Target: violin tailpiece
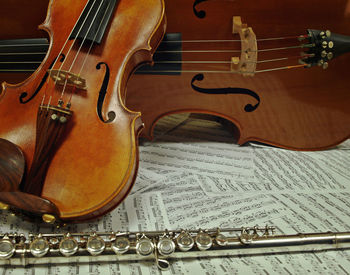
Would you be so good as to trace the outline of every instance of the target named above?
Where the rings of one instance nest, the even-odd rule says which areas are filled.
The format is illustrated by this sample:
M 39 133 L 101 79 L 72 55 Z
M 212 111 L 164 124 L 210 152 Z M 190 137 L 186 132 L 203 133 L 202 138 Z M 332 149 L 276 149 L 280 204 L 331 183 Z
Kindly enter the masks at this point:
M 39 196 L 41 195 L 46 173 L 52 158 L 63 138 L 68 122 L 71 117 L 72 113 L 69 109 L 63 108 L 56 106 L 49 106 L 43 105 L 39 107 L 37 118 L 36 141 L 34 155 L 32 165 L 22 187 L 23 191 L 32 194 Z

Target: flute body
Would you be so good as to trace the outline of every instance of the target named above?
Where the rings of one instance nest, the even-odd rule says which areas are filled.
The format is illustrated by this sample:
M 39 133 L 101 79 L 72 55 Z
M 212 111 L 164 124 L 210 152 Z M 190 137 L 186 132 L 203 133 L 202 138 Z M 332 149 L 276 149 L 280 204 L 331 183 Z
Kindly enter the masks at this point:
M 32 265 L 77 263 L 137 261 L 154 260 L 158 267 L 163 270 L 168 269 L 170 265 L 169 260 L 203 257 L 213 257 L 257 255 L 277 253 L 304 252 L 312 252 L 350 248 L 350 232 L 329 232 L 286 235 L 274 235 L 274 227 L 254 227 L 219 229 L 203 230 L 190 230 L 135 232 L 68 233 L 64 234 L 42 234 L 34 235 L 30 234 L 27 239 L 24 235 L 12 234 L 0 234 L 0 265 L 23 266 Z

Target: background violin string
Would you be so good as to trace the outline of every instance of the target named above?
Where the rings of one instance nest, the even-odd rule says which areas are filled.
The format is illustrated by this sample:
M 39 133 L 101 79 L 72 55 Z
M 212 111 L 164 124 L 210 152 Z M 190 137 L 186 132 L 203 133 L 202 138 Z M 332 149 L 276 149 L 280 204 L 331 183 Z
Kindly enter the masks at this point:
M 234 144 L 230 133 L 220 124 L 214 121 L 202 120 L 180 115 L 168 117 L 160 121 L 156 129 L 156 140 L 152 142 L 145 140 L 140 145 L 140 167 L 137 180 L 131 193 L 122 204 L 113 211 L 95 222 L 71 225 L 57 230 L 24 221 L 20 218 L 5 214 L 0 215 L 0 231 L 5 232 L 33 233 L 65 232 L 128 230 L 136 231 L 187 228 L 202 228 L 262 225 L 268 224 L 276 226 L 279 233 L 284 234 L 303 232 L 336 231 L 350 230 L 350 202 L 349 141 L 336 148 L 319 152 L 298 152 L 268 147 L 245 146 L 241 147 Z M 172 263 L 170 270 L 161 274 L 193 274 L 195 272 L 214 274 L 253 273 L 256 274 L 279 274 L 283 273 L 302 274 L 307 272 L 313 274 L 346 274 L 350 267 L 350 251 L 339 250 L 330 252 L 239 257 L 208 259 L 180 260 Z M 75 264 L 64 266 L 51 264 L 46 267 L 14 268 L 2 268 L 0 274 L 109 274 L 160 274 L 160 272 L 152 262 L 148 263 L 118 263 L 81 265 Z

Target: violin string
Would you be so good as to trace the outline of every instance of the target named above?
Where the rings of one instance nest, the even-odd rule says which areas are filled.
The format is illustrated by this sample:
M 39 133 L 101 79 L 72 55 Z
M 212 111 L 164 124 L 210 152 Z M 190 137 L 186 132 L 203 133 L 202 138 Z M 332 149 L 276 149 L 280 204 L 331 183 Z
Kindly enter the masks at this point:
M 253 74 L 267 72 L 274 71 L 292 69 L 299 68 L 303 68 L 307 67 L 303 64 L 299 64 L 297 65 L 293 65 L 281 67 L 272 68 L 268 69 L 253 71 L 255 72 L 243 71 L 239 71 L 219 70 L 163 70 L 160 72 L 165 73 L 171 73 L 169 74 L 176 73 L 211 73 L 230 74 Z M 147 73 L 159 73 L 159 71 L 155 71 L 147 70 Z
M 97 10 L 87 31 L 83 39 L 80 43 L 80 45 L 70 66 L 67 72 L 70 73 L 75 63 L 80 52 L 90 30 L 93 25 L 97 15 L 98 15 L 99 12 L 101 7 L 104 2 L 104 0 L 101 0 Z M 67 76 L 61 93 L 60 100 L 62 100 L 64 95 L 67 84 Z M 72 48 L 71 46 L 70 51 Z M 87 15 L 86 19 L 88 17 Z
M 28 70 L 30 69 L 21 70 L 23 69 L 0 69 L 0 72 L 35 72 L 36 70 L 37 69 Z
M 154 61 L 154 64 L 230 64 L 233 62 L 231 61 L 211 61 L 213 60 L 204 61 L 200 60 L 200 61 L 187 60 L 177 61 L 165 61 L 161 60 L 163 61 Z M 256 61 L 247 61 L 244 63 L 255 63 L 257 64 L 273 62 L 284 61 L 297 58 L 303 59 L 315 56 L 312 54 L 303 54 L 305 55 L 296 56 L 292 56 L 279 58 L 271 59 Z M 0 69 L 0 72 L 31 72 L 36 71 L 33 69 L 25 69 L 21 70 L 17 69 Z M 39 64 L 42 62 L 0 62 L 0 64 L 10 64 L 14 63 L 19 64 Z M 87 54 L 86 56 L 80 70 L 78 75 L 80 76 L 82 70 L 85 64 L 87 58 Z M 88 53 L 89 53 L 91 49 L 93 44 L 91 44 Z
M 197 61 L 190 60 L 176 61 L 165 61 L 161 60 L 163 61 L 154 61 L 154 64 L 230 64 L 233 62 L 231 61 L 221 61 L 223 60 L 217 61 L 201 61 L 203 60 Z M 299 58 L 302 59 L 309 57 L 313 57 L 313 55 L 311 54 L 306 54 L 304 55 L 296 56 L 292 56 L 279 58 L 271 59 L 256 61 L 247 61 L 244 63 L 256 63 L 256 64 L 273 62 L 284 61 L 286 60 Z
M 91 42 L 88 50 L 86 54 L 80 69 L 78 75 L 79 78 L 85 65 L 88 57 L 91 51 L 94 44 L 94 42 L 98 34 L 106 16 L 110 6 L 111 2 L 110 0 L 108 3 L 108 4 L 107 8 L 106 8 L 103 16 L 93 38 Z M 67 104 L 71 105 L 71 103 L 72 97 L 74 93 L 73 91 L 70 95 L 70 97 Z M 74 90 L 75 92 L 75 89 Z
M 0 62 L 0 64 L 40 64 L 43 62 L 39 61 L 9 61 L 5 62 Z
M 185 60 L 183 61 L 154 61 L 154 64 L 230 64 L 233 62 L 231 61 L 195 61 Z M 303 59 L 308 57 L 312 57 L 311 53 L 303 56 L 295 56 L 279 58 L 266 60 L 254 61 L 247 61 L 244 63 L 254 63 L 258 64 L 263 63 L 274 62 L 283 61 L 295 58 L 298 58 Z M 32 69 L 34 70 L 28 69 L 22 70 L 14 69 L 4 70 L 0 69 L 0 72 L 4 71 L 5 72 L 15 71 L 32 72 L 36 70 Z M 19 63 L 17 64 L 24 63 L 32 64 L 36 63 L 39 64 L 42 62 L 32 62 L 34 63 L 28 62 L 0 62 L 0 64 L 4 64 L 4 63 L 8 64 L 15 63 Z M 80 75 L 81 71 L 80 71 L 78 75 Z M 85 65 L 83 64 L 82 68 Z
M 79 71 L 78 75 L 80 76 L 81 72 L 82 72 L 83 68 L 85 65 L 88 57 L 91 51 L 94 44 L 94 42 L 93 42 L 96 38 L 99 32 L 103 22 L 107 14 L 107 12 L 110 6 L 111 2 L 109 2 L 107 7 L 101 20 L 97 30 L 95 33 L 93 40 L 91 42 L 88 50 L 83 61 L 83 63 Z
M 241 52 L 241 50 L 160 50 L 156 52 L 159 53 L 228 53 Z M 310 48 L 314 46 L 313 44 L 304 44 L 300 45 L 284 47 L 279 47 L 275 48 L 261 49 L 254 51 L 248 51 L 251 52 L 262 52 L 275 51 L 291 49 L 306 48 Z
M 236 42 L 242 42 L 242 40 L 238 39 L 225 39 L 227 40 L 221 39 L 214 40 L 212 39 L 208 39 L 206 40 L 171 40 L 161 41 L 161 44 L 168 43 L 215 43 Z M 260 41 L 264 41 L 283 40 L 296 38 L 297 39 L 302 37 L 305 38 L 309 36 L 305 35 L 300 35 L 298 36 L 281 37 L 269 38 L 264 38 L 253 40 L 258 42 Z M 25 47 L 44 46 L 48 46 L 49 43 L 27 44 L 23 43 L 25 44 L 12 44 L 0 45 L 0 49 L 2 47 Z
M 237 39 L 215 39 L 217 40 L 212 39 L 208 39 L 206 40 L 170 40 L 162 41 L 161 44 L 164 43 L 218 43 L 237 42 L 241 42 L 245 40 Z M 299 35 L 297 36 L 275 37 L 273 38 L 261 38 L 253 40 L 252 41 L 260 42 L 265 41 L 285 40 L 290 39 L 305 39 L 309 37 L 308 35 Z
M 241 52 L 240 50 L 157 50 L 156 53 L 218 53 Z M 253 52 L 274 51 L 281 50 L 297 48 L 310 48 L 314 46 L 313 44 L 303 44 L 299 45 L 286 47 L 279 47 L 275 48 L 263 49 L 255 51 L 250 51 Z M 27 55 L 34 54 L 46 54 L 46 52 L 37 52 L 35 53 L 0 53 L 0 55 L 22 55 L 29 54 Z
M 238 39 L 215 39 L 217 40 L 212 39 L 208 39 L 206 40 L 171 40 L 161 41 L 161 44 L 170 43 L 216 43 L 235 42 L 242 42 L 242 40 Z M 257 42 L 266 41 L 282 40 L 293 39 L 304 39 L 310 37 L 307 35 L 300 35 L 296 36 L 277 37 L 271 38 L 263 38 L 252 40 Z M 3 47 L 26 47 L 43 46 L 47 46 L 50 44 L 48 43 L 29 44 L 23 43 L 25 44 L 21 44 L 15 43 L 17 44 L 11 44 L 1 45 L 0 43 L 0 48 Z
M 80 15 L 67 38 L 65 42 L 52 67 L 53 69 L 60 57 L 63 52 L 64 49 L 69 40 L 69 39 L 74 31 L 87 6 L 90 1 L 87 1 L 87 2 L 82 11 Z M 60 73 L 64 64 L 74 45 L 77 39 L 73 39 L 73 41 L 70 46 L 65 56 L 65 58 L 57 71 L 56 77 L 57 76 L 60 74 Z M 77 36 L 79 36 L 88 17 L 89 16 L 96 1 L 97 0 L 94 0 L 94 1 L 91 6 L 79 29 L 77 33 Z M 58 78 L 57 77 L 53 85 L 55 85 L 57 84 L 57 80 Z M 50 71 L 48 79 L 48 82 L 51 75 L 51 71 Z M 53 96 L 53 90 L 52 90 L 50 98 Z
M 166 43 L 190 43 L 199 42 L 197 43 L 210 42 L 216 43 L 223 42 L 240 42 L 243 40 L 191 40 L 185 41 L 187 40 L 179 41 L 162 41 L 161 44 Z M 47 52 L 19 52 L 1 53 L 0 51 L 0 55 L 46 55 Z M 258 41 L 277 40 L 280 38 L 267 38 L 265 39 L 259 39 L 255 41 Z M 11 46 L 11 47 L 26 46 L 30 46 L 27 44 L 19 44 L 17 45 L 11 45 Z M 41 44 L 41 46 L 47 46 L 50 44 Z M 33 44 L 33 46 L 37 46 L 40 44 Z M 5 45 L 7 46 L 5 47 L 9 47 L 10 45 Z M 157 52 L 162 52 L 158 50 Z M 0 45 L 1 48 L 3 46 L 1 45 Z
M 242 52 L 239 50 L 157 50 L 156 53 L 214 53 L 223 52 L 221 53 L 228 52 Z M 313 44 L 303 44 L 301 45 L 286 47 L 277 48 L 263 49 L 257 51 L 257 52 L 261 51 L 272 51 L 288 49 L 295 48 L 309 48 L 313 46 Z M 30 52 L 26 53 L 0 53 L 0 55 L 38 55 L 40 54 L 45 56 L 46 52 L 35 52 L 31 53 Z M 250 51 L 253 52 L 255 51 Z
M 232 61 L 196 61 L 186 60 L 184 61 L 155 61 L 154 64 L 166 63 L 189 64 L 228 64 Z M 163 41 L 160 43 L 211 43 L 234 42 L 240 42 L 243 40 L 178 40 L 176 41 Z M 300 35 L 298 36 L 291 36 L 268 38 L 262 38 L 254 40 L 256 41 L 270 41 L 275 40 L 296 39 L 300 40 L 305 39 L 309 37 L 308 35 Z M 273 51 L 288 49 L 299 48 L 311 47 L 314 45 L 308 44 L 303 44 L 303 45 L 287 47 L 280 48 L 264 49 L 259 50 L 256 52 Z M 245 63 L 263 63 L 281 61 L 293 58 L 294 57 L 285 57 L 279 58 L 266 60 L 254 61 L 248 61 Z M 239 50 L 217 50 L 219 51 L 211 50 L 204 51 L 198 50 L 192 50 L 190 51 L 180 51 L 183 52 L 191 52 L 196 53 L 200 52 L 204 53 L 219 52 L 242 52 Z M 0 45 L 0 47 L 19 46 L 47 46 L 48 44 L 14 44 L 10 45 Z M 44 52 L 38 52 L 36 53 L 0 53 L 0 55 L 10 55 L 33 54 L 47 54 Z M 93 43 L 91 43 L 88 53 L 85 57 L 83 64 L 78 75 L 80 75 L 83 68 L 86 62 L 89 53 L 90 53 Z M 0 62 L 0 64 L 10 63 L 17 64 L 24 63 L 28 63 L 35 64 L 41 62 Z M 18 70 L 15 69 L 11 70 L 0 70 L 0 71 L 36 71 L 34 70 Z M 162 53 L 166 53 L 181 52 L 179 51 L 156 51 Z M 311 56 L 306 54 L 305 56 L 297 57 L 302 59 Z M 89 11 L 90 12 L 95 2 L 94 2 L 91 7 Z M 101 23 L 98 28 L 100 30 Z M 106 11 L 103 17 L 105 17 Z M 99 8 L 100 10 L 101 4 Z M 86 17 L 84 21 L 85 23 Z
M 64 43 L 52 66 L 53 69 L 60 58 L 63 52 L 63 51 L 67 44 L 69 40 L 69 39 L 77 25 L 79 21 L 83 14 L 83 13 L 87 6 L 89 2 L 88 0 L 80 14 L 78 19 L 74 25 L 71 32 L 70 33 Z M 47 78 L 47 82 L 49 82 L 51 78 L 51 71 L 52 73 L 51 69 Z M 53 90 L 55 89 L 52 89 L 49 101 L 48 106 L 50 105 L 51 99 L 53 95 Z M 47 89 L 48 85 L 46 85 L 46 90 L 45 88 L 43 97 L 45 98 L 47 93 Z M 57 79 L 54 83 L 55 86 L 57 82 Z M 90 13 L 91 9 L 91 7 L 89 11 L 88 13 Z M 79 31 L 79 33 L 81 29 L 80 27 Z M 74 42 L 73 43 L 74 45 Z
M 0 55 L 45 55 L 48 53 L 46 52 L 22 52 L 18 53 L 14 52 L 15 53 L 0 53 Z
M 0 45 L 0 49 L 2 47 L 27 47 L 42 46 L 47 46 L 50 44 L 48 43 L 42 44 L 44 43 L 32 44 L 23 43 L 21 44 L 6 44 Z
M 69 35 L 65 42 L 52 67 L 53 69 L 58 59 L 59 60 L 63 51 L 79 21 L 83 14 L 89 2 L 88 0 L 82 11 L 78 19 L 72 29 L 72 30 Z M 61 71 L 61 69 L 63 65 L 67 59 L 68 55 L 74 44 L 76 40 L 77 39 L 74 39 L 71 46 L 68 51 L 58 71 L 56 76 L 58 76 Z M 90 13 L 95 2 L 95 0 L 94 1 L 94 2 L 91 6 L 86 17 L 79 30 L 78 31 L 77 36 L 78 36 L 87 18 Z M 48 109 L 52 102 L 54 91 L 54 87 L 52 90 L 51 88 L 51 93 L 48 102 L 47 107 Z M 43 101 L 45 100 L 47 89 L 51 76 L 51 71 L 50 71 L 46 85 L 45 92 L 43 97 Z M 49 131 L 48 132 L 49 123 L 47 123 L 46 126 L 46 130 L 43 131 L 44 135 L 48 135 Z M 55 86 L 58 78 L 55 79 L 54 86 Z
M 187 63 L 196 63 L 200 64 L 205 63 L 203 64 L 210 63 L 231 63 L 231 61 L 220 61 L 222 60 L 216 61 L 210 61 L 200 60 L 196 61 L 186 60 L 179 61 L 169 60 L 162 60 L 158 61 L 154 61 L 155 64 L 168 63 L 186 64 Z M 254 62 L 255 63 L 264 63 L 268 62 L 281 61 L 294 58 L 302 58 L 311 57 L 314 55 L 310 54 L 306 54 L 302 56 L 294 56 L 279 58 L 272 59 L 266 60 L 262 60 Z M 11 61 L 7 61 L 5 62 L 0 62 L 0 64 L 40 64 L 43 62 L 39 61 L 14 61 L 16 62 Z M 85 59 L 83 64 L 82 68 L 85 64 Z M 253 63 L 248 61 L 247 63 Z M 81 72 L 80 70 L 79 74 L 79 76 Z M 89 50 L 90 51 L 91 47 Z

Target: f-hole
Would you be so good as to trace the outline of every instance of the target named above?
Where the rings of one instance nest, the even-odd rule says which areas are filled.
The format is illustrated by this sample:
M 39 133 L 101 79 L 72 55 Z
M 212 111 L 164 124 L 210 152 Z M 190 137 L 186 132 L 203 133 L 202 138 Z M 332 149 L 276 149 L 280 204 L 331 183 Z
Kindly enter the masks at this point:
M 247 112 L 252 112 L 256 110 L 260 103 L 260 98 L 258 94 L 248 89 L 242 88 L 230 88 L 232 87 L 224 88 L 202 88 L 193 84 L 197 81 L 203 81 L 204 79 L 204 75 L 202 74 L 196 74 L 192 79 L 191 83 L 191 87 L 196 91 L 201 93 L 210 94 L 217 94 L 215 95 L 224 94 L 236 94 L 247 95 L 257 100 L 258 101 L 255 105 L 249 104 L 245 105 L 244 109 L 246 113 Z
M 207 1 L 209 0 L 195 0 L 194 4 L 193 5 L 193 9 L 194 13 L 198 18 L 202 19 L 206 17 L 206 12 L 203 10 L 199 10 L 199 12 L 196 8 L 197 5 L 203 2 Z
M 101 69 L 101 65 L 104 65 L 106 69 L 104 80 L 103 80 L 99 94 L 97 105 L 97 113 L 101 121 L 105 123 L 111 123 L 116 117 L 116 113 L 113 111 L 108 112 L 107 117 L 108 117 L 106 121 L 106 118 L 105 120 L 102 114 L 102 110 L 106 94 L 107 94 L 107 90 L 109 82 L 110 76 L 110 70 L 108 66 L 105 62 L 101 62 L 96 65 L 96 69 L 99 70 Z

